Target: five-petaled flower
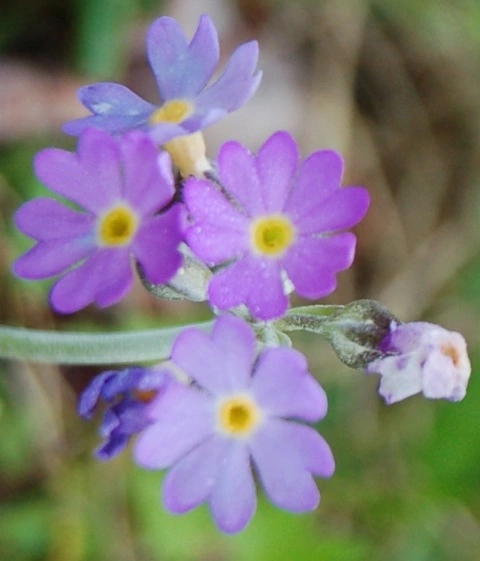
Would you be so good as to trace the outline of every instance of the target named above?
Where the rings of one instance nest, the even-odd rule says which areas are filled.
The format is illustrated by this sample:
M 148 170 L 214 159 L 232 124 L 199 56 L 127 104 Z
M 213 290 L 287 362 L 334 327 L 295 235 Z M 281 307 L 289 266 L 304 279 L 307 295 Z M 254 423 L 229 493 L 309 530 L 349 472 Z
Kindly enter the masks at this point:
M 254 331 L 244 322 L 228 315 L 217 319 L 210 336 L 194 328 L 185 329 L 174 342 L 171 361 L 194 381 L 194 385 L 172 383 L 162 395 L 152 403 L 149 414 L 154 420 L 138 437 L 134 452 L 137 463 L 144 467 L 154 469 L 171 468 L 164 479 L 163 494 L 165 507 L 173 513 L 183 513 L 207 500 L 218 527 L 223 531 L 233 533 L 245 527 L 255 511 L 256 497 L 252 468 L 254 467 L 269 498 L 278 507 L 296 512 L 311 511 L 319 503 L 319 493 L 312 476 L 330 477 L 335 469 L 331 450 L 318 432 L 300 421 L 316 422 L 326 414 L 327 403 L 324 391 L 308 371 L 305 357 L 296 350 L 285 348 L 267 348 L 256 355 Z
M 185 184 L 184 196 L 192 224 L 186 235 L 190 247 L 199 258 L 210 266 L 227 265 L 214 274 L 209 284 L 208 292 L 211 303 L 220 309 L 227 309 L 245 303 L 253 317 L 263 320 L 279 317 L 286 311 L 288 304 L 287 292 L 290 282 L 300 296 L 313 299 L 329 295 L 336 287 L 336 273 L 349 267 L 353 261 L 356 238 L 351 232 L 338 232 L 351 227 L 362 219 L 368 207 L 369 197 L 367 191 L 360 187 L 341 188 L 343 162 L 335 151 L 319 151 L 312 154 L 300 164 L 296 143 L 287 132 L 277 132 L 266 141 L 255 156 L 236 142 L 227 142 L 221 147 L 218 158 L 218 173 L 224 192 L 210 182 L 190 177 Z
M 103 308 L 120 300 L 129 290 L 133 281 L 131 255 L 139 262 L 147 279 L 156 284 L 167 282 L 176 272 L 181 264 L 181 255 L 177 248 L 183 237 L 181 205 L 173 205 L 164 210 L 172 200 L 174 188 L 170 159 L 165 152 L 159 157 L 155 144 L 142 132 L 133 132 L 125 136 L 118 142 L 103 131 L 90 129 L 81 134 L 77 154 L 58 149 L 44 149 L 35 159 L 36 174 L 50 189 L 81 207 L 81 211 L 69 208 L 50 198 L 38 198 L 23 204 L 14 217 L 19 230 L 36 240 L 37 244 L 13 263 L 13 271 L 17 276 L 28 279 L 41 279 L 64 273 L 51 289 L 50 299 L 52 306 L 61 313 L 72 313 L 93 302 Z
M 162 17 L 154 21 L 149 29 L 146 41 L 148 57 L 159 90 L 161 105 L 154 105 L 144 100 L 124 86 L 113 83 L 98 83 L 80 88 L 78 93 L 81 103 L 94 114 L 68 123 L 64 127 L 65 132 L 76 135 L 87 127 L 91 126 L 105 130 L 113 134 L 122 134 L 133 129 L 146 130 L 158 144 L 163 144 L 176 137 L 194 133 L 215 122 L 246 103 L 257 89 L 261 79 L 261 72 L 255 72 L 258 56 L 258 42 L 252 41 L 239 46 L 231 56 L 223 72 L 215 82 L 208 85 L 219 63 L 219 49 L 217 33 L 213 23 L 208 16 L 202 15 L 192 41 L 188 43 L 178 23 L 170 17 Z
M 126 369 L 122 371 L 108 371 L 96 376 L 80 396 L 78 407 L 78 413 L 82 418 L 90 419 L 100 399 L 104 400 L 108 406 L 104 413 L 102 422 L 99 428 L 100 435 L 104 438 L 104 442 L 96 452 L 97 459 L 107 460 L 121 452 L 127 444 L 131 436 L 141 431 L 152 421 L 149 416 L 150 403 L 164 391 L 168 384 L 170 379 L 164 371 L 160 370 L 136 367 Z
M 379 350 L 386 355 L 371 362 L 366 369 L 367 373 L 377 373 L 381 375 L 379 392 L 388 404 L 396 402 L 421 392 L 425 397 L 433 399 L 447 399 L 455 402 L 464 398 L 471 371 L 465 340 L 460 333 L 449 331 L 437 325 L 424 322 L 414 322 L 402 324 L 392 323 L 390 332 L 379 345 Z

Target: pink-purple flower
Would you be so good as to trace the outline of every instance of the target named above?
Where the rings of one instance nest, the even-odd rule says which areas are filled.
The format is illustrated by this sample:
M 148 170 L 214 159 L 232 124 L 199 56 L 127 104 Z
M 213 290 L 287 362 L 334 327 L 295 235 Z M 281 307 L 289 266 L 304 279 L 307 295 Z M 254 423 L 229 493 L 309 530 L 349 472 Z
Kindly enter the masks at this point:
M 153 141 L 142 132 L 132 132 L 118 142 L 103 131 L 90 129 L 81 134 L 77 154 L 54 148 L 42 150 L 35 158 L 35 170 L 38 177 L 51 191 L 68 199 L 81 209 L 70 208 L 51 198 L 42 197 L 24 203 L 15 214 L 15 222 L 18 229 L 35 240 L 37 244 L 13 263 L 13 271 L 19 277 L 35 280 L 61 275 L 52 288 L 49 299 L 53 308 L 62 313 L 74 312 L 94 302 L 98 307 L 106 307 L 120 300 L 130 289 L 133 279 L 131 257 L 135 258 L 141 266 L 145 276 L 150 282 L 158 284 L 167 282 L 174 275 L 181 264 L 181 256 L 177 248 L 183 237 L 182 222 L 182 208 L 178 205 L 170 205 L 174 192 L 174 184 L 169 156 L 165 153 L 159 156 Z
M 259 85 L 262 72 L 255 72 L 258 56 L 258 45 L 255 40 L 239 46 L 229 59 L 223 72 L 215 82 L 209 84 L 219 62 L 219 49 L 217 32 L 209 16 L 202 15 L 193 38 L 188 44 L 183 32 L 175 20 L 169 17 L 162 17 L 154 21 L 148 31 L 146 42 L 148 57 L 158 88 L 161 101 L 159 105 L 147 102 L 124 86 L 114 83 L 98 83 L 80 88 L 78 95 L 81 103 L 94 114 L 68 123 L 63 127 L 66 133 L 77 135 L 85 128 L 91 126 L 108 131 L 112 134 L 122 134 L 133 129 L 140 129 L 148 132 L 157 143 L 162 144 L 178 136 L 193 133 L 219 120 L 248 101 Z
M 108 371 L 96 376 L 85 390 L 81 394 L 78 407 L 78 414 L 87 420 L 91 417 L 100 400 L 104 401 L 109 405 L 104 413 L 102 422 L 99 428 L 99 432 L 105 441 L 96 451 L 97 458 L 101 460 L 108 460 L 122 451 L 128 443 L 132 435 L 137 434 L 152 422 L 149 416 L 149 408 L 152 401 L 165 390 L 170 380 L 166 373 L 161 370 L 149 369 L 137 367 L 126 369 L 122 371 Z
M 210 266 L 220 266 L 210 281 L 208 292 L 210 302 L 221 310 L 244 304 L 255 318 L 266 320 L 282 316 L 288 307 L 287 293 L 292 284 L 298 294 L 309 299 L 316 299 L 330 294 L 336 287 L 336 273 L 349 267 L 353 261 L 356 239 L 352 233 L 342 231 L 357 224 L 365 215 L 369 202 L 368 192 L 360 187 L 341 187 L 343 164 L 341 157 L 333 150 L 316 151 L 300 163 L 296 143 L 287 132 L 277 132 L 268 139 L 254 156 L 237 142 L 227 142 L 221 147 L 218 158 L 218 174 L 222 189 L 213 183 L 193 178 L 187 179 L 184 190 L 184 197 L 191 219 L 191 225 L 187 231 L 187 241 L 197 257 Z
M 396 402 L 421 392 L 425 397 L 433 399 L 447 399 L 451 401 L 457 401 L 464 398 L 471 371 L 465 340 L 460 333 L 449 331 L 437 325 L 424 322 L 416 322 L 401 324 L 392 322 L 389 334 L 385 337 L 379 346 L 379 350 L 386 355 L 371 362 L 366 369 L 367 373 L 377 373 L 381 375 L 379 392 L 388 404 Z
M 137 463 L 149 469 L 170 468 L 164 480 L 163 497 L 165 508 L 173 513 L 183 513 L 204 502 L 208 503 L 216 523 L 223 532 L 233 533 L 242 530 L 253 515 L 256 507 L 256 494 L 253 474 L 254 470 L 270 500 L 278 507 L 295 512 L 310 511 L 316 507 L 320 497 L 313 476 L 330 477 L 334 470 L 334 460 L 328 445 L 315 429 L 302 423 L 319 421 L 326 413 L 327 403 L 324 391 L 308 371 L 305 357 L 297 351 L 287 348 L 266 348 L 257 355 L 254 331 L 244 322 L 229 315 L 217 319 L 210 336 L 195 328 L 185 329 L 174 342 L 171 360 L 174 366 L 193 380 L 192 386 L 173 382 L 162 395 L 151 404 L 149 414 L 153 421 L 138 437 L 134 452 Z

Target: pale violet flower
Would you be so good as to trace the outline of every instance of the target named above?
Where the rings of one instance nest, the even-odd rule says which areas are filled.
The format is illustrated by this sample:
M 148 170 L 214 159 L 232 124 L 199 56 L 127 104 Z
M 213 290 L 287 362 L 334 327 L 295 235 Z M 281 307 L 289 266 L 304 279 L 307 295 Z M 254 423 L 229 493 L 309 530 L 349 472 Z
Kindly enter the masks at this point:
M 377 373 L 381 375 L 379 392 L 388 404 L 396 402 L 421 392 L 426 398 L 456 401 L 464 398 L 471 371 L 465 340 L 461 334 L 449 331 L 437 325 L 424 322 L 416 322 L 401 324 L 392 321 L 390 331 L 380 344 L 378 350 L 385 354 L 371 362 L 366 369 L 367 373 Z
M 305 357 L 298 351 L 288 348 L 268 348 L 257 354 L 254 332 L 250 326 L 238 318 L 224 316 L 217 319 L 210 336 L 195 328 L 186 328 L 175 341 L 170 362 L 194 382 L 190 385 L 171 383 L 163 394 L 152 403 L 149 414 L 153 420 L 138 437 L 134 452 L 137 463 L 145 468 L 156 469 L 170 468 L 164 480 L 163 499 L 166 510 L 179 515 L 207 501 L 217 526 L 224 532 L 233 533 L 242 530 L 254 514 L 256 503 L 254 471 L 269 498 L 277 507 L 296 512 L 312 511 L 321 499 L 313 476 L 330 477 L 334 470 L 334 461 L 329 446 L 316 430 L 304 422 L 316 422 L 326 415 L 327 403 L 325 392 L 308 371 Z
M 148 57 L 157 85 L 160 99 L 158 104 L 147 102 L 123 85 L 106 82 L 89 85 L 79 89 L 78 96 L 81 102 L 93 115 L 67 123 L 63 130 L 69 134 L 77 135 L 87 127 L 95 127 L 113 134 L 123 134 L 133 129 L 140 129 L 146 132 L 160 145 L 179 136 L 192 134 L 219 120 L 227 114 L 237 109 L 247 102 L 256 90 L 263 74 L 255 71 L 258 57 L 258 43 L 253 41 L 240 45 L 231 56 L 221 74 L 214 82 L 210 83 L 219 63 L 219 47 L 216 29 L 211 19 L 203 14 L 192 39 L 189 43 L 177 22 L 169 17 L 160 17 L 152 23 L 147 33 L 146 44 Z
M 265 320 L 281 317 L 288 307 L 288 292 L 292 286 L 300 296 L 311 299 L 322 298 L 335 290 L 337 273 L 350 267 L 354 258 L 356 239 L 354 234 L 346 230 L 358 224 L 365 214 L 369 204 L 369 193 L 361 187 L 342 187 L 343 161 L 339 154 L 331 150 L 316 151 L 302 161 L 295 141 L 287 132 L 279 131 L 266 140 L 255 155 L 236 142 L 230 141 L 221 146 L 218 158 L 218 174 L 223 190 L 211 182 L 194 178 L 187 179 L 183 192 L 191 223 L 186 234 L 188 244 L 197 257 L 209 266 L 217 268 L 209 283 L 208 294 L 210 302 L 221 310 L 244 304 L 255 319 Z
M 110 306 L 125 296 L 133 284 L 132 257 L 141 265 L 145 278 L 155 284 L 167 283 L 180 267 L 182 260 L 178 247 L 183 238 L 182 211 L 181 204 L 171 204 L 175 192 L 170 159 L 166 153 L 159 156 L 154 142 L 144 133 L 133 131 L 118 141 L 103 131 L 88 129 L 81 134 L 76 153 L 54 148 L 42 150 L 35 158 L 35 174 L 50 190 L 75 204 L 76 208 L 71 208 L 52 198 L 40 197 L 24 203 L 15 213 L 15 223 L 18 229 L 37 242 L 33 247 L 14 262 L 12 271 L 21 278 L 35 280 L 61 275 L 53 285 L 50 295 L 50 303 L 55 310 L 62 313 L 72 313 L 92 303 L 100 307 Z

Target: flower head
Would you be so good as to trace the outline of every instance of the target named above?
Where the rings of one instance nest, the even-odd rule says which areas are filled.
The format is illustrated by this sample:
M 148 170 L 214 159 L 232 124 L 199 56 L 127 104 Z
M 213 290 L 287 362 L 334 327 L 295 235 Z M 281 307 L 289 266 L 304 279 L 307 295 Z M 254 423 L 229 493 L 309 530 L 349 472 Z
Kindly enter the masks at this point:
M 439 326 L 424 322 L 416 322 L 401 324 L 392 322 L 390 332 L 379 345 L 379 350 L 386 355 L 371 362 L 367 367 L 367 373 L 377 373 L 381 375 L 379 392 L 388 404 L 396 402 L 421 392 L 426 398 L 437 399 L 441 398 L 456 401 L 463 399 L 471 371 L 465 340 L 461 334 L 449 331 Z
M 219 49 L 217 32 L 209 16 L 202 15 L 193 38 L 188 44 L 183 32 L 175 20 L 169 17 L 162 17 L 154 21 L 148 31 L 146 42 L 148 57 L 158 88 L 161 102 L 158 106 L 142 99 L 124 86 L 113 83 L 98 83 L 80 88 L 78 95 L 81 102 L 94 115 L 67 123 L 64 128 L 65 132 L 76 135 L 89 126 L 105 130 L 113 134 L 122 134 L 133 129 L 148 131 L 152 138 L 161 145 L 175 137 L 193 133 L 219 120 L 228 113 L 234 111 L 247 102 L 257 88 L 261 79 L 261 72 L 255 73 L 258 56 L 258 45 L 256 41 L 245 43 L 236 49 L 219 78 L 208 86 L 219 62 Z
M 105 412 L 99 432 L 106 442 L 96 451 L 97 457 L 102 460 L 107 460 L 121 452 L 128 442 L 131 436 L 141 431 L 151 422 L 148 411 L 151 403 L 165 388 L 169 380 L 165 373 L 158 370 L 139 368 L 131 368 L 121 371 L 108 371 L 96 376 L 80 397 L 78 408 L 79 416 L 89 419 L 101 398 L 110 405 Z
M 206 501 L 219 528 L 226 532 L 237 532 L 247 524 L 256 509 L 256 495 L 252 470 L 253 466 L 269 498 L 278 507 L 297 512 L 311 511 L 318 505 L 319 493 L 312 476 L 330 477 L 334 469 L 334 460 L 329 447 L 318 432 L 298 421 L 317 421 L 325 415 L 327 406 L 325 393 L 308 371 L 305 359 L 298 351 L 285 348 L 268 348 L 256 356 L 254 331 L 241 320 L 228 316 L 217 319 L 210 336 L 194 328 L 184 330 L 174 343 L 171 361 L 194 381 L 194 385 L 171 384 L 161 398 L 153 403 L 150 414 L 154 420 L 140 435 L 135 448 L 136 462 L 145 467 L 156 469 L 171 468 L 164 481 L 163 493 L 165 508 L 174 513 L 183 513 Z
M 218 174 L 224 189 L 223 193 L 209 182 L 192 178 L 186 181 L 184 197 L 193 224 L 187 231 L 187 240 L 194 254 L 210 266 L 227 265 L 213 275 L 209 285 L 209 299 L 221 310 L 245 303 L 253 317 L 264 320 L 281 316 L 287 309 L 288 303 L 286 285 L 290 283 L 301 296 L 314 299 L 329 295 L 336 287 L 335 273 L 349 267 L 353 260 L 356 239 L 352 233 L 339 231 L 352 227 L 363 218 L 369 203 L 368 193 L 361 187 L 341 188 L 343 164 L 339 155 L 332 151 L 317 151 L 299 164 L 297 146 L 291 136 L 285 132 L 277 132 L 266 141 L 255 156 L 236 142 L 227 142 L 221 147 L 218 159 Z
M 172 201 L 174 186 L 169 157 L 166 153 L 159 157 L 154 143 L 143 133 L 133 132 L 117 142 L 105 132 L 90 129 L 81 134 L 77 154 L 58 149 L 46 149 L 38 154 L 35 161 L 36 174 L 52 191 L 69 199 L 82 209 L 77 211 L 49 198 L 38 198 L 21 205 L 15 216 L 15 222 L 19 230 L 36 240 L 37 244 L 13 264 L 14 274 L 27 279 L 41 279 L 65 273 L 53 286 L 50 296 L 52 306 L 59 312 L 68 313 L 76 311 L 93 302 L 103 308 L 120 300 L 132 285 L 131 254 L 139 262 L 147 279 L 158 284 L 166 282 L 175 274 L 181 263 L 181 256 L 177 248 L 182 238 L 182 211 L 179 204 L 161 212 Z

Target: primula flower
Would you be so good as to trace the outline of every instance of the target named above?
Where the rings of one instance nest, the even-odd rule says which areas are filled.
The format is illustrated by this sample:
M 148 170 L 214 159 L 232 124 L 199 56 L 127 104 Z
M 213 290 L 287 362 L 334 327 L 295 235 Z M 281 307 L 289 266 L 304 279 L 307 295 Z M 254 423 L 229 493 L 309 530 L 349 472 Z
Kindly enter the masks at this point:
M 158 370 L 139 368 L 131 368 L 121 371 L 108 371 L 96 376 L 80 397 L 78 409 L 79 415 L 87 419 L 91 418 L 99 400 L 104 400 L 109 406 L 105 411 L 99 432 L 106 442 L 96 451 L 97 457 L 102 460 L 108 460 L 122 451 L 127 444 L 131 436 L 141 431 L 151 422 L 148 412 L 152 400 L 162 392 L 170 380 L 165 373 Z
M 326 414 L 327 404 L 325 393 L 308 371 L 305 357 L 297 351 L 287 348 L 268 348 L 256 356 L 254 331 L 240 319 L 225 316 L 217 319 L 210 336 L 194 328 L 184 330 L 175 341 L 171 357 L 172 363 L 193 380 L 192 386 L 172 383 L 161 397 L 153 402 L 149 413 L 155 420 L 139 435 L 134 452 L 137 463 L 144 467 L 154 469 L 171 468 L 164 479 L 163 496 L 165 506 L 171 513 L 183 513 L 207 501 L 218 526 L 222 531 L 233 533 L 245 527 L 255 511 L 256 497 L 252 466 L 258 474 L 260 481 L 271 501 L 278 507 L 296 512 L 311 511 L 319 503 L 319 493 L 312 476 L 330 477 L 334 469 L 333 455 L 324 439 L 312 428 L 297 421 L 318 421 Z
M 292 137 L 286 132 L 277 132 L 266 141 L 255 156 L 236 142 L 227 142 L 221 147 L 218 158 L 218 176 L 224 192 L 208 181 L 191 178 L 185 183 L 184 198 L 191 217 L 192 225 L 187 231 L 187 241 L 196 255 L 209 266 L 227 265 L 214 274 L 209 284 L 208 293 L 211 303 L 222 310 L 245 303 L 253 317 L 264 320 L 279 317 L 286 311 L 288 304 L 286 293 L 287 278 L 300 296 L 312 299 L 320 298 L 332 292 L 336 285 L 335 273 L 349 267 L 353 261 L 356 238 L 351 232 L 337 232 L 357 224 L 365 215 L 369 201 L 368 193 L 361 187 L 340 188 L 343 166 L 341 158 L 336 152 L 327 150 L 313 153 L 299 165 L 297 147 Z
M 64 273 L 51 289 L 50 302 L 58 312 L 67 313 L 76 311 L 93 302 L 103 308 L 120 300 L 130 289 L 133 278 L 130 260 L 132 254 L 139 262 L 147 279 L 156 284 L 165 283 L 174 275 L 181 263 L 181 256 L 177 248 L 182 238 L 182 208 L 177 204 L 159 214 L 171 201 L 174 191 L 174 185 L 169 156 L 165 153 L 159 157 L 154 143 L 144 133 L 134 132 L 126 136 L 119 143 L 104 132 L 91 129 L 84 132 L 79 141 L 77 154 L 58 149 L 47 149 L 40 152 L 35 159 L 35 173 L 52 191 L 69 199 L 81 207 L 81 211 L 70 208 L 51 198 L 38 198 L 21 205 L 15 216 L 15 223 L 19 230 L 36 240 L 37 244 L 13 264 L 14 274 L 27 279 L 41 279 Z
M 148 57 L 158 88 L 161 101 L 159 105 L 148 103 L 124 86 L 114 83 L 98 83 L 80 88 L 78 95 L 81 102 L 94 115 L 67 123 L 64 127 L 65 133 L 77 135 L 85 128 L 91 126 L 105 130 L 113 134 L 122 134 L 133 129 L 146 130 L 157 143 L 163 144 L 175 137 L 193 133 L 219 120 L 228 113 L 234 111 L 247 102 L 257 88 L 261 79 L 261 72 L 254 73 L 258 57 L 258 43 L 254 41 L 243 44 L 234 51 L 220 77 L 208 86 L 219 62 L 219 47 L 217 33 L 213 23 L 209 17 L 202 15 L 193 38 L 189 44 L 183 32 L 175 20 L 169 17 L 162 17 L 154 21 L 148 30 L 146 42 Z
M 402 324 L 392 323 L 390 332 L 379 345 L 379 350 L 386 355 L 373 361 L 367 366 L 366 373 L 377 373 L 381 375 L 379 392 L 388 404 L 396 402 L 421 392 L 425 397 L 435 399 L 443 398 L 456 402 L 464 398 L 471 371 L 465 340 L 461 334 L 449 331 L 437 325 L 424 322 L 415 322 Z

